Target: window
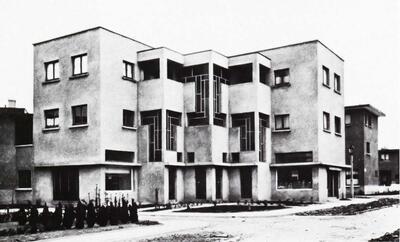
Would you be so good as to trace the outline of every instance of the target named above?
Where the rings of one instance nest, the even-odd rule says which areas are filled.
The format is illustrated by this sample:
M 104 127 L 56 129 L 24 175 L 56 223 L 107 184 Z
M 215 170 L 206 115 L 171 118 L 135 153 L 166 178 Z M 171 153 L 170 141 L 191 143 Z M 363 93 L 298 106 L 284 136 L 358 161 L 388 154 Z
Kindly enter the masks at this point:
M 232 66 L 229 67 L 230 75 L 230 84 L 233 85 L 243 83 L 252 82 L 252 63 L 248 63 L 250 64 L 247 64 Z
M 290 129 L 289 120 L 289 114 L 284 114 L 282 115 L 275 115 L 275 130 L 286 130 Z
M 195 168 L 195 173 L 196 191 L 196 199 L 206 199 L 207 188 L 207 184 L 206 169 L 204 168 L 197 168 L 196 170 Z
M 133 162 L 134 160 L 134 152 L 125 151 L 109 150 L 105 150 L 105 160 L 108 161 L 128 162 Z
M 45 117 L 45 128 L 54 128 L 59 127 L 59 109 L 54 109 L 50 110 L 46 110 L 44 111 Z
M 125 174 L 120 174 L 106 173 L 105 176 L 106 182 L 105 180 L 106 190 L 131 190 L 131 174 L 130 172 Z
M 280 69 L 282 70 L 277 70 L 274 72 L 275 78 L 275 86 L 282 86 L 290 83 L 290 76 L 289 69 Z
M 141 69 L 143 72 L 143 80 L 145 80 L 158 79 L 160 76 L 160 66 L 159 59 L 155 59 L 151 60 L 145 61 L 139 63 L 139 65 Z
M 54 61 L 45 63 L 46 75 L 45 81 L 50 81 L 54 80 L 59 79 L 59 61 L 58 60 Z
M 335 73 L 334 76 L 334 91 L 338 93 L 341 93 L 341 83 L 340 76 Z
M 183 75 L 182 73 L 183 78 L 183 82 L 187 83 L 190 82 L 194 82 L 198 79 L 208 79 L 209 69 L 209 68 L 208 64 L 201 64 L 199 65 L 189 66 L 183 67 Z M 216 71 L 213 72 L 216 73 Z
M 276 153 L 275 156 L 276 160 L 275 163 L 296 163 L 309 162 L 313 162 L 313 153 L 310 151 L 306 151 L 308 152 L 298 152 L 280 153 Z
M 380 156 L 381 160 L 389 160 L 389 154 L 381 154 Z
M 171 200 L 175 200 L 176 198 L 176 168 L 172 167 L 169 167 L 168 169 L 169 183 L 168 181 L 169 190 L 168 188 L 169 194 L 168 199 Z
M 209 96 L 208 75 L 203 75 L 199 76 L 196 76 L 195 81 L 195 112 L 189 113 L 187 113 L 188 121 L 188 126 L 204 125 L 209 124 L 209 118 L 208 120 L 209 115 L 208 112 L 209 108 L 208 101 Z
M 330 114 L 326 112 L 323 112 L 323 130 L 326 131 L 330 131 Z
M 218 78 L 219 79 L 221 83 L 225 84 L 229 84 L 229 70 L 218 65 L 214 64 L 213 65 L 213 71 L 214 77 Z
M 366 142 L 366 154 L 369 155 L 370 153 L 370 142 Z
M 182 162 L 182 152 L 177 152 L 177 162 Z
M 162 154 L 161 150 L 162 144 L 162 134 L 161 129 L 162 127 L 161 110 L 153 110 L 151 111 L 147 111 L 141 112 L 141 119 L 142 125 L 148 125 L 149 127 L 149 139 L 148 137 L 149 143 L 149 161 L 152 162 L 158 161 L 162 161 Z
M 177 126 L 181 126 L 181 113 L 176 112 L 167 110 L 166 130 L 167 150 L 177 151 Z
M 224 152 L 222 154 L 222 162 L 224 163 L 228 162 L 227 158 L 227 154 L 228 153 Z
M 222 79 L 217 76 L 214 76 L 213 81 L 214 86 L 213 91 L 214 92 L 213 99 L 214 117 L 213 122 L 214 124 L 220 126 L 225 127 L 226 119 L 226 114 L 222 113 L 221 112 L 221 108 L 222 102 L 221 104 L 222 94 L 221 95 L 222 91 L 221 89 L 222 83 L 221 84 Z
M 278 189 L 308 189 L 312 188 L 312 168 L 310 167 L 283 167 L 277 169 L 278 183 Z
M 75 56 L 72 57 L 73 71 L 73 75 L 79 75 L 84 74 L 88 72 L 87 67 L 87 54 L 84 54 Z
M 134 127 L 135 116 L 135 112 L 130 110 L 125 110 L 124 108 L 123 113 L 123 126 L 128 127 Z
M 31 188 L 31 171 L 29 170 L 19 170 L 18 173 L 18 187 L 21 188 Z
M 124 72 L 123 77 L 126 79 L 133 80 L 134 78 L 134 64 L 126 61 L 123 61 L 124 68 Z
M 269 124 L 269 116 L 265 114 L 261 113 L 259 113 L 259 161 L 261 162 L 265 162 L 266 160 L 266 129 L 270 127 Z
M 266 67 L 263 65 L 259 64 L 259 79 L 260 83 L 262 83 L 268 85 L 270 69 Z
M 79 199 L 79 171 L 77 168 L 69 167 L 58 168 L 54 169 L 52 174 L 53 180 L 53 200 L 60 200 L 75 201 Z
M 341 134 L 341 121 L 340 117 L 335 116 L 335 134 Z
M 168 59 L 167 62 L 167 78 L 171 80 L 180 81 L 178 82 L 182 81 L 181 74 L 182 68 L 182 64 L 180 64 L 176 62 L 172 61 Z
M 327 67 L 323 66 L 323 85 L 327 87 L 330 87 L 329 73 L 329 69 Z
M 372 115 L 368 114 L 365 114 L 365 119 L 364 117 L 365 121 L 365 126 L 371 128 L 372 126 Z
M 77 106 L 73 106 L 72 108 L 72 111 L 73 125 L 82 125 L 87 124 L 87 105 L 81 105 Z
M 353 184 L 355 185 L 359 185 L 359 176 L 358 171 L 353 171 Z M 351 173 L 350 171 L 346 171 L 346 185 L 349 186 L 351 185 Z
M 239 127 L 240 139 L 240 150 L 243 151 L 250 151 L 255 150 L 255 139 L 254 134 L 255 130 L 254 125 L 254 113 L 243 113 L 239 114 L 232 114 L 232 127 Z
M 346 114 L 345 117 L 345 122 L 346 126 L 351 125 L 351 115 L 350 114 Z
M 232 154 L 231 152 L 231 157 L 232 163 L 239 163 L 240 161 L 240 152 L 233 152 Z
M 187 152 L 187 162 L 190 163 L 194 163 L 195 161 L 195 153 L 193 152 Z

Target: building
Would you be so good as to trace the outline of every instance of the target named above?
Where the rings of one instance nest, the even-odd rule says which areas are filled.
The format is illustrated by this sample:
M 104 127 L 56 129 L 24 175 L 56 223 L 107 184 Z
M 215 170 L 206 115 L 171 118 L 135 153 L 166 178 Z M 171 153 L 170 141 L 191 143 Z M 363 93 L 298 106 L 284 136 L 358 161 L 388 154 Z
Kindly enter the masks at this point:
M 145 203 L 166 203 L 170 201 L 222 200 L 226 201 L 249 200 L 301 200 L 324 201 L 331 197 L 345 197 L 345 171 L 349 166 L 345 164 L 344 146 L 343 60 L 317 40 L 229 57 L 212 50 L 183 54 L 165 47 L 155 48 L 101 27 L 97 27 L 76 33 L 34 44 L 34 140 L 36 181 L 34 187 L 35 198 L 49 202 L 99 197 L 102 201 L 122 196 L 135 199 Z
M 27 113 L 24 108 L 16 108 L 14 100 L 10 100 L 8 107 L 4 107 L 0 108 L 0 204 L 16 204 L 27 203 L 27 201 L 32 201 L 32 186 L 33 158 L 32 135 L 32 114 Z
M 385 186 L 390 186 L 395 184 L 399 184 L 399 161 L 400 153 L 399 149 L 385 149 L 379 149 L 379 184 Z
M 346 150 L 351 146 L 354 146 L 353 155 L 353 170 L 354 188 L 355 194 L 370 194 L 379 191 L 379 177 L 378 154 L 378 118 L 386 115 L 385 114 L 369 104 L 363 104 L 365 105 L 345 106 L 345 113 L 346 137 Z M 346 182 L 349 191 L 350 188 L 351 176 L 348 172 Z M 346 160 L 350 165 L 350 156 L 348 152 L 346 152 Z

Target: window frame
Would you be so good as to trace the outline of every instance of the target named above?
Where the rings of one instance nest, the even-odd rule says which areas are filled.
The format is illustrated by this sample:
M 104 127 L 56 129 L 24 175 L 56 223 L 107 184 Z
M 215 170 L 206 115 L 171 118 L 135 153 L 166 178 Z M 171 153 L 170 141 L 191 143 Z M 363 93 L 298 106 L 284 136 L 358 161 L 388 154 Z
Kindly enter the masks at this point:
M 365 151 L 366 155 L 371 155 L 371 149 L 370 142 L 365 142 Z
M 46 129 L 58 128 L 60 127 L 59 122 L 60 122 L 59 117 L 59 109 L 57 108 L 53 108 L 55 109 L 50 109 L 44 110 L 45 126 Z M 54 112 L 52 111 L 57 111 L 56 117 L 53 113 L 53 117 L 49 117 L 49 118 L 46 116 L 51 113 L 50 112 Z M 47 119 L 51 119 L 53 120 L 53 125 L 48 125 Z M 55 121 L 57 120 L 58 122 Z
M 45 82 L 50 82 L 59 80 L 60 78 L 59 60 L 57 60 L 59 59 L 47 62 L 44 63 L 45 67 Z M 52 70 L 53 78 L 49 78 L 48 73 L 48 69 L 51 65 L 52 66 Z M 56 64 L 57 66 L 58 71 L 56 73 Z
M 277 131 L 281 131 L 290 130 L 290 114 L 275 114 L 274 117 L 274 129 Z M 287 116 L 287 122 L 288 126 L 286 128 L 285 123 L 285 119 Z M 280 128 L 277 127 L 277 124 L 280 123 L 282 127 Z M 280 119 L 280 121 L 279 122 L 276 120 Z
M 125 80 L 129 80 L 133 81 L 134 79 L 135 69 L 134 71 L 135 65 L 135 64 L 125 60 L 123 60 L 124 71 L 123 75 L 123 79 Z M 130 74 L 131 76 L 128 75 L 128 66 L 130 66 L 131 70 Z
M 255 113 L 251 112 L 247 113 L 241 113 L 233 114 L 231 115 L 232 119 L 232 128 L 237 127 L 239 128 L 240 147 L 240 151 L 255 151 L 255 116 L 254 118 Z
M 335 127 L 334 132 L 335 130 L 335 135 L 340 136 L 341 136 L 342 132 L 341 122 L 341 118 L 337 116 L 334 116 L 334 121 Z M 339 132 L 337 132 L 338 130 L 339 127 Z
M 330 133 L 331 132 L 330 129 L 330 113 L 324 111 L 323 114 L 323 131 Z M 324 119 L 327 117 L 327 120 Z M 328 122 L 325 122 L 326 121 Z
M 328 88 L 330 88 L 330 72 L 329 68 L 325 67 L 327 66 L 322 66 L 322 82 L 323 86 L 324 86 Z M 325 74 L 326 72 L 326 76 Z
M 177 126 L 181 126 L 182 124 L 182 114 L 178 112 L 167 110 L 166 115 L 166 149 L 172 151 L 177 151 L 177 138 L 178 140 L 177 133 Z
M 290 80 L 290 69 L 288 68 L 284 68 L 282 69 L 274 70 L 274 87 L 289 86 L 290 86 L 291 81 Z M 278 84 L 277 81 L 277 77 L 281 78 L 281 80 Z M 288 81 L 285 81 L 285 78 L 286 76 Z
M 336 73 L 334 73 L 334 89 L 335 93 L 340 94 L 341 94 L 341 79 L 340 75 L 339 75 Z
M 105 174 L 105 178 L 104 182 L 105 186 L 105 191 L 132 191 L 133 189 L 132 178 L 132 174 L 129 170 L 129 173 L 120 173 L 106 172 Z M 125 189 L 110 189 L 110 183 L 108 187 L 107 184 L 107 182 L 108 176 L 114 176 L 119 177 L 124 176 L 129 177 L 129 188 Z M 122 184 L 117 184 L 120 185 Z M 119 180 L 118 182 L 120 182 Z
M 313 186 L 312 171 L 312 167 L 308 166 L 295 166 L 291 167 L 280 167 L 276 169 L 276 189 L 279 190 L 312 190 Z M 307 186 L 301 187 L 291 187 L 288 185 L 285 186 L 281 185 L 283 181 L 281 180 L 283 176 L 281 175 L 287 175 L 291 172 L 291 178 L 296 177 L 294 176 L 293 175 L 293 171 L 297 171 L 297 181 L 300 181 L 300 173 L 302 173 L 302 176 L 305 181 L 306 177 L 308 182 Z M 289 183 L 292 181 L 290 180 L 284 182 Z
M 72 65 L 72 76 L 79 76 L 88 74 L 88 54 L 86 53 L 81 54 L 72 56 L 71 55 Z M 79 63 L 80 67 L 79 65 L 80 72 L 79 73 L 75 73 L 76 69 L 75 62 L 76 59 L 80 59 Z M 84 67 L 83 63 L 83 59 L 85 56 L 86 66 L 86 71 L 83 71 L 83 67 Z
M 72 118 L 72 126 L 77 126 L 88 125 L 88 105 L 86 104 L 80 104 L 82 105 L 77 105 L 71 106 Z M 80 114 L 81 112 L 81 118 L 83 119 L 84 116 L 83 115 L 84 112 L 83 108 L 86 107 L 86 111 L 85 109 L 86 115 L 86 122 L 79 122 L 79 124 L 76 120 L 77 116 L 76 118 L 74 110 L 76 108 L 82 108 Z
M 122 126 L 125 127 L 134 128 L 135 126 L 135 111 L 126 109 L 123 109 Z M 125 116 L 128 115 L 128 114 L 133 116 L 129 117 L 133 119 L 131 120 L 126 120 L 129 118 Z M 128 124 L 128 121 L 132 121 L 130 122 Z M 132 123 L 131 125 L 129 124 Z
M 18 188 L 29 189 L 27 188 L 32 188 L 32 171 L 27 169 L 23 169 L 25 170 L 18 170 Z M 27 177 L 24 177 L 25 176 Z M 23 178 L 25 179 L 22 179 Z

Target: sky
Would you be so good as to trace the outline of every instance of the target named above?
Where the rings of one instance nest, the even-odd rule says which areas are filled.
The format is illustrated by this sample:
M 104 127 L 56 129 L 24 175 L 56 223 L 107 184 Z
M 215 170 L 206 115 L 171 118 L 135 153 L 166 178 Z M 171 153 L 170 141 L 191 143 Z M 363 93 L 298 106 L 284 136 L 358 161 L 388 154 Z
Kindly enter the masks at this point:
M 32 113 L 33 99 L 33 43 L 98 26 L 102 26 L 155 47 L 166 46 L 182 53 L 186 53 L 208 49 L 213 49 L 227 55 L 231 55 L 317 39 L 321 41 L 345 60 L 344 88 L 346 105 L 364 104 L 369 103 L 387 114 L 379 120 L 379 147 L 400 148 L 400 1 L 396 0 L 283 0 L 279 1 L 259 0 L 203 0 L 199 1 L 181 0 L 151 0 L 147 1 L 123 0 L 102 1 L 72 0 L 65 1 L 59 0 L 0 0 L 0 106 L 6 105 L 8 99 L 17 99 L 17 107 L 23 107 Z

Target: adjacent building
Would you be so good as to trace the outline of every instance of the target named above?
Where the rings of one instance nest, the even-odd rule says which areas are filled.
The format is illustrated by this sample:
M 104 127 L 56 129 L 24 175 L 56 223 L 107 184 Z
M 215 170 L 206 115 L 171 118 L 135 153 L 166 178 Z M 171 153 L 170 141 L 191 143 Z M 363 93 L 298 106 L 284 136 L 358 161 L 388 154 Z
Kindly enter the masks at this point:
M 32 201 L 32 188 L 33 158 L 32 135 L 32 114 L 27 113 L 24 108 L 16 108 L 15 101 L 10 100 L 8 106 L 0 108 L 0 204 L 16 204 L 27 203 L 28 201 Z
M 345 113 L 346 137 L 346 150 L 353 146 L 353 165 L 354 169 L 353 176 L 355 194 L 369 194 L 379 192 L 379 175 L 378 152 L 378 118 L 385 116 L 385 114 L 369 104 L 363 104 L 365 105 L 345 106 Z M 351 175 L 348 171 L 346 182 L 349 192 L 351 179 Z M 350 165 L 350 154 L 346 151 L 346 160 Z
M 379 150 L 379 178 L 380 176 L 379 184 L 382 186 L 397 186 L 397 189 L 399 189 L 399 164 L 400 150 L 398 149 L 388 149 L 384 148 Z
M 345 198 L 345 172 L 349 167 L 345 161 L 343 85 L 343 60 L 318 40 L 232 56 L 227 56 L 212 50 L 183 54 L 165 47 L 155 48 L 104 28 L 97 27 L 76 33 L 34 44 L 34 160 L 35 172 L 34 197 L 47 202 L 99 198 L 104 201 L 118 197 L 134 198 L 143 203 L 166 203 L 170 201 L 252 200 L 288 200 L 326 201 L 329 197 Z

